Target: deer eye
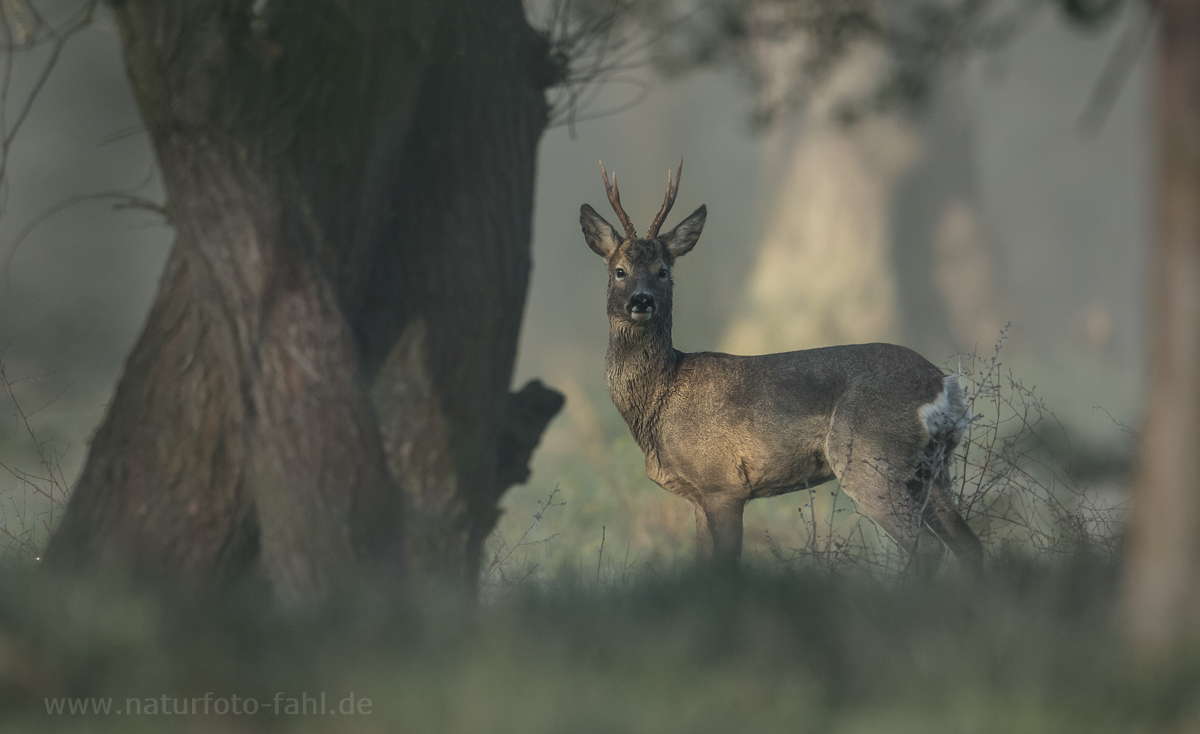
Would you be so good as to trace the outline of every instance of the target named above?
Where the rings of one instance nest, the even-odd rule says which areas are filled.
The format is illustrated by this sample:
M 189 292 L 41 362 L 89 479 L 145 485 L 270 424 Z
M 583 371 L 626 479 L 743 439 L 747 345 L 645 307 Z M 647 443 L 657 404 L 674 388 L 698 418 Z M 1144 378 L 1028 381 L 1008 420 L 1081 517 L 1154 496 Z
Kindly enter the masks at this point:
M 623 279 L 627 274 L 625 269 L 619 267 L 615 269 L 615 276 L 619 279 Z
M 664 267 L 658 271 L 658 278 L 662 279 L 666 279 L 668 275 L 668 270 Z

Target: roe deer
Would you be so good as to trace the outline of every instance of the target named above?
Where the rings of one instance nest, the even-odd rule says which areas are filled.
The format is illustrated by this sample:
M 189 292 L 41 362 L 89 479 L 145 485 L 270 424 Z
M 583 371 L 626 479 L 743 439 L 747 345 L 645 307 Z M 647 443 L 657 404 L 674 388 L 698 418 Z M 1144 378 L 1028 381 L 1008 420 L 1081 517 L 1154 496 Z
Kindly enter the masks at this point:
M 804 489 L 837 478 L 846 494 L 923 568 L 936 568 L 944 541 L 961 561 L 975 568 L 982 566 L 983 546 L 959 512 L 949 486 L 948 461 L 973 417 L 959 381 L 908 348 L 882 343 L 838 346 L 758 356 L 738 356 L 714 352 L 682 353 L 672 346 L 672 270 L 676 260 L 694 248 L 706 220 L 706 206 L 702 206 L 665 234 L 658 233 L 676 198 L 682 161 L 673 183 L 669 171 L 665 202 L 642 238 L 621 206 L 615 175 L 611 184 L 601 162 L 607 196 L 624 230 L 623 236 L 586 203 L 581 208 L 580 221 L 588 247 L 606 260 L 608 271 L 607 310 L 610 326 L 606 371 L 609 394 L 645 455 L 647 475 L 661 487 L 694 503 L 699 560 L 737 561 L 741 552 L 745 502 Z

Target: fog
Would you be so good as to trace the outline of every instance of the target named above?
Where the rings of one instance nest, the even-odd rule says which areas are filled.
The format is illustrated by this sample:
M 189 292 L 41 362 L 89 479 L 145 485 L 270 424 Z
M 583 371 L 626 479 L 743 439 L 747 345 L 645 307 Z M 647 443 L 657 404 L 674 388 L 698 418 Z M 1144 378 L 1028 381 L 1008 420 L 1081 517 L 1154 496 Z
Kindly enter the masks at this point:
M 667 227 L 703 203 L 710 209 L 701 243 L 676 266 L 675 343 L 682 350 L 779 351 L 850 341 L 883 340 L 906 344 L 952 369 L 957 352 L 990 353 L 1003 325 L 1012 323 L 1001 361 L 1024 383 L 1036 386 L 1076 443 L 1123 449 L 1129 442 L 1113 421 L 1137 427 L 1141 416 L 1144 281 L 1149 203 L 1148 52 L 1144 54 L 1097 133 L 1084 134 L 1078 123 L 1120 30 L 1087 37 L 1066 31 L 1052 14 L 1002 51 L 948 74 L 932 107 L 922 117 L 880 117 L 846 130 L 815 109 L 762 132 L 750 124 L 755 92 L 739 73 L 705 71 L 670 80 L 642 71 L 650 95 L 626 112 L 603 114 L 639 94 L 637 87 L 615 84 L 585 113 L 595 117 L 544 134 L 538 169 L 532 280 L 514 384 L 537 377 L 567 394 L 567 406 L 545 435 L 530 484 L 507 496 L 506 534 L 524 525 L 536 500 L 568 480 L 569 466 L 622 465 L 610 481 L 633 483 L 628 491 L 657 503 L 685 526 L 691 509 L 635 475 L 641 457 L 627 455 L 626 432 L 603 386 L 605 268 L 584 243 L 578 225 L 579 204 L 588 202 L 608 216 L 597 160 L 619 174 L 623 203 L 641 229 L 660 206 L 667 170 L 685 159 L 680 195 Z M 33 424 L 72 482 L 152 299 L 173 235 L 154 212 L 112 208 L 113 200 L 83 199 L 43 220 L 14 248 L 22 231 L 49 209 L 78 197 L 121 190 L 159 201 L 163 198 L 120 60 L 115 31 L 103 13 L 93 27 L 72 39 L 10 150 L 0 236 L 8 280 L 0 285 L 0 345 L 5 373 Z M 7 404 L 0 437 L 0 461 L 17 465 L 35 462 L 32 442 Z M 8 107 L 11 123 L 45 49 L 20 63 Z M 600 513 L 572 528 L 590 537 L 607 516 Z

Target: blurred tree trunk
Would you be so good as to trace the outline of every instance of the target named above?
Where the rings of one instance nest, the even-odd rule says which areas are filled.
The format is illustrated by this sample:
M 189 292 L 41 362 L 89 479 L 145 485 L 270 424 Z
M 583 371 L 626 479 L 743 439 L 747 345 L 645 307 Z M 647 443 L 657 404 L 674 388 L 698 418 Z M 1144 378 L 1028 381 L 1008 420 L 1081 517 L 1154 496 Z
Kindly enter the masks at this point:
M 983 353 L 997 340 L 1003 323 L 996 314 L 1001 310 L 997 286 L 995 244 L 985 233 L 976 166 L 976 124 L 969 113 L 970 102 L 963 74 L 948 70 L 932 77 L 929 103 L 915 126 L 920 140 L 916 163 L 896 182 L 890 204 L 891 238 L 890 262 L 897 284 L 897 308 L 901 343 L 916 349 L 938 363 L 954 354 Z
M 176 241 L 148 322 L 126 366 L 62 524 L 46 553 L 51 565 L 166 579 L 198 591 L 217 589 L 250 573 L 261 574 L 280 598 L 291 601 L 321 597 L 352 569 L 371 565 L 474 582 L 483 541 L 494 525 L 501 492 L 527 476 L 525 462 L 562 398 L 539 385 L 508 393 L 527 284 L 536 145 L 547 120 L 542 90 L 554 79 L 545 41 L 526 24 L 520 0 L 318 0 L 257 4 L 245 0 L 111 0 L 129 76 L 163 176 Z
M 1158 233 L 1152 268 L 1153 305 L 1150 314 L 1152 337 L 1148 415 L 1135 496 L 1137 505 L 1125 573 L 1125 603 L 1132 637 L 1146 652 L 1161 653 L 1179 635 L 1195 635 L 1200 587 L 1200 3 L 1195 0 L 1163 0 L 1159 4 L 1159 41 L 1157 67 Z
M 721 347 L 734 353 L 752 354 L 894 338 L 897 284 L 889 262 L 888 208 L 896 182 L 910 166 L 917 152 L 912 130 L 892 117 L 876 117 L 849 127 L 837 116 L 842 104 L 878 84 L 886 60 L 864 48 L 841 59 L 837 71 L 811 95 L 802 92 L 812 83 L 805 64 L 814 52 L 814 34 L 798 28 L 793 34 L 754 34 L 749 41 L 749 58 L 759 86 L 759 106 L 774 118 L 764 161 L 764 189 L 771 197 L 767 218 L 736 317 L 730 323 Z M 752 27 L 772 27 L 783 9 L 777 4 L 751 5 Z M 818 274 L 801 287 L 797 287 L 797 274 Z
M 917 120 L 875 113 L 848 126 L 840 115 L 846 104 L 868 96 L 888 71 L 889 61 L 869 46 L 841 53 L 836 70 L 808 97 L 793 92 L 812 82 L 804 60 L 812 45 L 809 34 L 799 30 L 793 34 L 752 36 L 748 51 L 760 89 L 761 107 L 776 111 L 765 165 L 773 200 L 739 314 L 729 328 L 723 346 L 734 353 L 758 353 L 842 343 L 898 340 L 936 360 L 994 342 L 999 333 L 992 250 L 981 223 L 973 163 L 973 124 L 968 115 L 963 79 L 949 72 L 930 79 L 931 103 Z M 821 273 L 797 289 L 796 273 Z M 792 96 L 804 101 L 802 109 L 790 109 Z M 776 5 L 755 6 L 770 13 Z

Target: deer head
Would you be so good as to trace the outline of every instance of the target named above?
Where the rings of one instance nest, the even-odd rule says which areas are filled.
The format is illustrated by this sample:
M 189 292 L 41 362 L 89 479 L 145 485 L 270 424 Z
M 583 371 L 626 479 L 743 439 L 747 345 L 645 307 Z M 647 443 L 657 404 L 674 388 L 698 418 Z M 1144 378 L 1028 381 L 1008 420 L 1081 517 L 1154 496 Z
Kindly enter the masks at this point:
M 673 285 L 671 273 L 675 260 L 693 249 L 700 235 L 706 219 L 706 206 L 702 205 L 667 234 L 659 235 L 659 231 L 675 200 L 682 170 L 682 159 L 673 181 L 669 170 L 666 192 L 662 206 L 644 237 L 638 237 L 634 226 L 621 205 L 615 173 L 611 182 L 601 161 L 601 169 L 608 198 L 624 230 L 624 237 L 588 204 L 581 206 L 580 221 L 587 244 L 597 254 L 605 259 L 609 273 L 608 296 L 608 313 L 610 318 L 632 323 L 645 323 L 668 318 L 671 312 Z

